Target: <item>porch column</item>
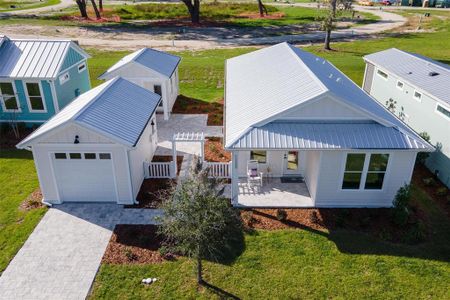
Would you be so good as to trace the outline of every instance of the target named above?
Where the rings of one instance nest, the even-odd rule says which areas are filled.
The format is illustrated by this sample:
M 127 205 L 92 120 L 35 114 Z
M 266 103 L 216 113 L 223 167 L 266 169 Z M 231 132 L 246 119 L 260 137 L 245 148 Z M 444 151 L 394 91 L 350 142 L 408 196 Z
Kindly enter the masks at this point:
M 238 168 L 238 156 L 236 152 L 234 151 L 232 151 L 232 159 L 231 164 L 232 162 L 231 169 L 231 197 L 233 201 L 238 195 L 239 191 L 239 187 L 238 183 L 239 181 Z
M 178 170 L 177 169 L 177 156 L 176 143 L 175 138 L 173 138 L 172 143 L 173 159 L 173 167 L 174 173 L 172 177 L 175 178 Z

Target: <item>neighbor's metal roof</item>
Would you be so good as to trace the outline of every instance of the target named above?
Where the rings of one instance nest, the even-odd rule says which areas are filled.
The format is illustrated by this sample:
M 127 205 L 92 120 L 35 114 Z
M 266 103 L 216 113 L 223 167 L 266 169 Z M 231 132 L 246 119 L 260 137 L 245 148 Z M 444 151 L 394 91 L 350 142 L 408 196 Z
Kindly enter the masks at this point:
M 279 114 L 308 101 L 323 95 L 329 95 L 335 99 L 365 114 L 368 118 L 388 127 L 396 126 L 415 140 L 422 140 L 419 136 L 400 121 L 385 108 L 359 87 L 329 62 L 317 56 L 286 43 L 282 43 L 227 60 L 226 66 L 225 111 L 225 147 L 231 147 L 237 139 L 253 128 L 262 126 L 271 121 Z
M 164 52 L 156 50 L 149 48 L 144 48 L 127 55 L 120 60 L 99 77 L 100 78 L 107 74 L 117 70 L 130 63 L 130 62 L 134 62 L 139 64 L 147 68 L 155 71 L 165 76 L 170 78 L 173 73 L 176 69 L 181 59 L 180 57 Z
M 374 122 L 368 123 L 309 123 L 287 122 L 273 122 L 260 127 L 255 127 L 239 138 L 237 142 L 231 147 L 234 149 L 421 149 L 425 150 L 430 149 L 428 145 L 409 136 L 392 127 L 387 127 Z
M 122 78 L 116 78 L 110 80 L 95 88 L 81 95 L 74 100 L 61 111 L 50 119 L 17 145 L 18 148 L 23 148 L 32 144 L 31 142 L 40 136 L 53 130 L 58 127 L 69 122 L 73 122 L 119 142 L 130 147 L 134 146 L 138 141 L 150 118 L 153 114 L 160 101 L 160 96 Z
M 433 97 L 450 104 L 450 66 L 433 60 L 427 57 L 393 48 L 389 49 L 364 56 L 365 60 L 390 72 Z M 435 76 L 430 76 L 430 72 L 435 72 L 440 74 Z
M 56 77 L 60 70 L 67 52 L 70 47 L 76 48 L 78 52 L 87 58 L 90 56 L 73 42 L 69 40 L 39 40 L 5 39 L 0 49 L 0 77 L 9 78 L 47 78 L 52 79 Z

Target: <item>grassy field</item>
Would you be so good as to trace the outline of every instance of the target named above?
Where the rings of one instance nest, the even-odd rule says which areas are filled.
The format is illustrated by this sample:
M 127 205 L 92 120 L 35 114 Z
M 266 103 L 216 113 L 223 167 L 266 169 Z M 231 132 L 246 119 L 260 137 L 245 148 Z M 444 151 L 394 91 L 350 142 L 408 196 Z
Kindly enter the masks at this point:
M 207 282 L 237 297 L 244 299 L 357 299 L 450 299 L 450 245 L 448 239 L 450 235 L 450 221 L 434 203 L 421 190 L 413 189 L 414 200 L 423 204 L 433 226 L 433 234 L 429 241 L 416 246 L 385 243 L 378 239 L 350 229 L 340 229 L 330 232 L 291 229 L 271 231 L 258 231 L 245 235 L 243 253 L 225 263 L 206 262 L 205 267 L 205 278 Z M 217 297 L 211 290 L 197 287 L 194 274 L 194 263 L 183 258 L 176 261 L 149 265 L 102 265 L 94 284 L 92 299 L 209 299 Z M 148 277 L 157 277 L 159 281 L 147 287 L 141 284 L 140 279 Z
M 27 151 L 11 150 L 0 150 L 0 180 L 1 184 L 0 193 L 0 273 L 4 270 L 9 262 L 28 237 L 45 212 L 45 208 L 26 211 L 22 211 L 19 207 L 26 197 L 38 187 L 38 181 L 33 162 L 31 152 Z
M 55 5 L 61 2 L 59 1 L 61 0 L 46 0 L 42 1 L 32 0 L 0 0 L 0 12 L 3 11 L 12 11 L 16 10 L 25 9 L 37 8 L 51 5 Z M 10 7 L 12 6 L 16 6 L 14 8 Z

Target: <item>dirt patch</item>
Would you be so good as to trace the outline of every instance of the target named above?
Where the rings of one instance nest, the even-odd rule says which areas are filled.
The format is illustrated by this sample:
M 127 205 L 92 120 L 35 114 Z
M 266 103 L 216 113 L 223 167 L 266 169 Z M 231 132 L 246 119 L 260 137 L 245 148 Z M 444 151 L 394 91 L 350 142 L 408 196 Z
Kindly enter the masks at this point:
M 177 99 L 173 108 L 172 112 L 180 114 L 208 114 L 207 126 L 223 126 L 223 109 L 224 103 L 223 99 L 219 101 L 215 102 L 207 102 L 197 99 L 191 98 L 181 95 Z
M 103 17 L 99 19 L 93 18 L 92 17 L 84 18 L 78 16 L 74 16 L 70 15 L 71 16 L 62 16 L 61 15 L 60 20 L 65 21 L 72 21 L 80 23 L 109 23 L 113 22 L 116 23 L 121 22 L 121 20 L 120 16 L 115 15 L 110 17 Z
M 396 243 L 400 243 L 404 242 L 404 236 L 419 220 L 426 222 L 425 214 L 418 207 L 413 206 L 409 222 L 405 227 L 401 228 L 393 223 L 391 217 L 391 209 L 386 208 L 336 209 L 279 209 L 285 212 L 286 216 L 284 220 L 279 219 L 279 210 L 275 209 L 247 209 L 241 211 L 241 216 L 245 225 L 251 229 L 275 230 L 293 228 L 329 232 L 341 228 L 366 233 L 385 240 Z
M 21 125 L 19 125 L 19 137 L 16 137 L 13 132 L 10 128 L 8 124 L 4 123 L 2 125 L 1 123 L 0 134 L 0 148 L 3 149 L 15 149 L 15 145 L 16 145 L 27 136 L 32 133 L 37 126 L 34 128 L 27 128 Z
M 162 239 L 157 233 L 157 226 L 153 225 L 116 225 L 104 255 L 102 259 L 102 263 L 113 264 L 149 264 L 160 263 L 166 260 L 173 259 L 170 257 L 164 257 L 160 254 L 159 249 L 161 247 Z
M 42 202 L 43 197 L 40 188 L 38 188 L 29 195 L 20 205 L 20 209 L 24 211 L 28 211 L 34 209 L 43 207 L 44 205 Z
M 125 205 L 125 208 L 141 208 L 154 209 L 158 208 L 161 202 L 163 195 L 167 195 L 167 192 L 171 189 L 174 184 L 176 184 L 176 180 L 168 178 L 151 178 L 149 179 L 144 179 L 137 197 L 138 204 L 129 205 Z M 154 156 L 152 161 L 157 162 L 167 162 L 172 161 L 172 156 Z M 181 156 L 177 156 L 177 163 L 178 173 L 181 168 L 183 157 Z
M 237 16 L 241 18 L 256 19 L 263 19 L 272 20 L 281 19 L 286 15 L 282 12 L 275 12 L 267 15 L 262 16 L 258 13 L 242 13 Z
M 231 161 L 231 153 L 227 151 L 224 150 L 223 143 L 221 138 L 208 138 L 205 143 L 205 153 L 204 153 L 206 162 L 207 161 L 214 162 L 227 162 Z
M 413 184 L 419 187 L 427 193 L 442 209 L 450 218 L 450 193 L 448 189 L 439 179 L 434 176 L 434 174 L 423 165 L 418 163 L 415 167 L 412 180 Z M 438 192 L 442 190 L 446 190 L 448 192 L 445 194 L 441 194 Z M 427 179 L 432 179 L 432 182 L 430 184 L 426 184 Z

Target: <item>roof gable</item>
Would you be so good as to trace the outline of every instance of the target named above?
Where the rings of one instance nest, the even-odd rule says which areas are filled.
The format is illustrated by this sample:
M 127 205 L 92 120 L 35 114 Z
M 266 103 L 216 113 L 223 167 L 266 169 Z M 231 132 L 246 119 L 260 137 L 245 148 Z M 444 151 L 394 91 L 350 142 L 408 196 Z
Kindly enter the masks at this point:
M 114 72 L 118 70 L 131 63 L 135 63 L 145 67 L 151 70 L 155 71 L 163 76 L 170 78 L 173 73 L 176 69 L 181 59 L 180 57 L 164 52 L 156 50 L 149 48 L 144 48 L 125 56 L 115 64 L 109 68 L 106 72 L 99 76 L 100 79 L 105 79 L 105 75 L 109 73 Z
M 450 66 L 433 60 L 418 54 L 411 53 L 394 48 L 389 49 L 364 56 L 365 60 L 384 69 L 389 72 L 394 74 L 410 84 L 422 90 L 426 93 L 450 105 Z M 434 72 L 438 74 L 434 76 L 429 75 Z
M 94 131 L 128 147 L 133 147 L 138 141 L 150 118 L 153 114 L 160 101 L 160 96 L 126 80 L 121 78 L 116 78 L 106 82 L 99 86 L 81 95 L 72 102 L 57 114 L 46 122 L 17 145 L 18 148 L 24 148 L 32 145 L 34 141 L 64 124 L 73 123 L 83 127 Z
M 6 39 L 0 48 L 0 77 L 9 78 L 45 78 L 54 79 L 59 72 L 70 49 L 76 49 L 77 53 L 85 58 L 90 56 L 73 42 L 69 40 L 38 40 Z

